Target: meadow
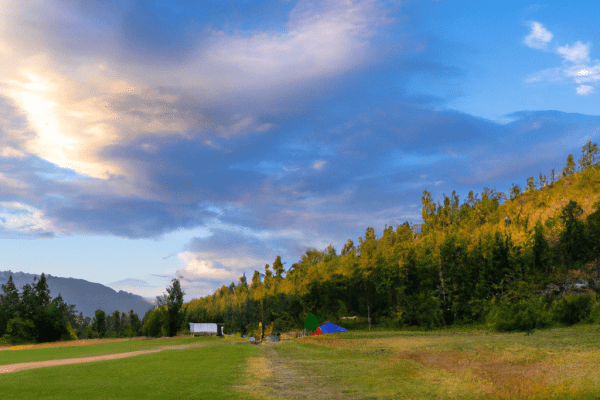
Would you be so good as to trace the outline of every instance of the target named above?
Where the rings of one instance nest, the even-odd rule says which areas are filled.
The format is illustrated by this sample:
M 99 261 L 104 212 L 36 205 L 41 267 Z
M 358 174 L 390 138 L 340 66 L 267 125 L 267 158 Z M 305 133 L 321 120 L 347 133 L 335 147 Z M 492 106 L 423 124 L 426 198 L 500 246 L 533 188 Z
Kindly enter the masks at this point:
M 5 365 L 17 363 L 51 360 L 78 357 L 87 357 L 153 349 L 165 346 L 170 346 L 183 345 L 202 342 L 211 343 L 219 339 L 215 337 L 203 337 L 199 338 L 183 337 L 174 338 L 149 340 L 127 340 L 78 346 L 39 348 L 35 348 L 19 350 L 6 350 L 0 351 L 0 365 Z M 22 346 L 14 346 L 18 348 Z
M 486 331 L 360 331 L 301 338 L 255 346 L 238 338 L 181 338 L 110 343 L 70 348 L 69 357 L 140 350 L 172 345 L 203 343 L 207 346 L 176 350 L 169 350 L 117 360 L 35 369 L 0 375 L 0 390 L 3 399 L 137 398 L 264 399 L 284 398 L 333 399 L 381 399 L 402 398 L 425 399 L 592 399 L 600 396 L 600 325 L 582 325 L 574 327 L 538 330 L 529 335 L 521 333 L 493 333 Z M 55 349 L 0 351 L 0 359 L 4 363 L 19 353 L 27 354 L 27 361 L 63 358 L 67 353 L 48 352 Z

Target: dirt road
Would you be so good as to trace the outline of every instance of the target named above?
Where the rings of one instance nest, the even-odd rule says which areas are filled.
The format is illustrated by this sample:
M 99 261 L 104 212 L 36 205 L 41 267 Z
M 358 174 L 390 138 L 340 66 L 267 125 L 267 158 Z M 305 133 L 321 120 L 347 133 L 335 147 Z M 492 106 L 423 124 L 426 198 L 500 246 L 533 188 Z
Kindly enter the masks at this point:
M 94 362 L 119 359 L 124 358 L 137 356 L 145 354 L 149 354 L 167 350 L 194 348 L 214 345 L 220 342 L 205 342 L 203 343 L 185 345 L 178 345 L 164 346 L 153 349 L 113 354 L 98 356 L 61 359 L 5 365 L 0 365 L 0 374 L 17 372 L 24 370 L 33 369 L 56 366 Z

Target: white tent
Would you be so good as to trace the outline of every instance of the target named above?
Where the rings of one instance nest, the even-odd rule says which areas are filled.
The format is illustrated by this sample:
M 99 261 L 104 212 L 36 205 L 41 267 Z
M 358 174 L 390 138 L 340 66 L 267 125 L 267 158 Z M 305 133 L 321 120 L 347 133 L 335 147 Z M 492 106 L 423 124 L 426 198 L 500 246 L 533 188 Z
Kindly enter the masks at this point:
M 190 331 L 192 334 L 197 333 L 212 333 L 217 334 L 218 332 L 218 328 L 216 323 L 190 323 Z

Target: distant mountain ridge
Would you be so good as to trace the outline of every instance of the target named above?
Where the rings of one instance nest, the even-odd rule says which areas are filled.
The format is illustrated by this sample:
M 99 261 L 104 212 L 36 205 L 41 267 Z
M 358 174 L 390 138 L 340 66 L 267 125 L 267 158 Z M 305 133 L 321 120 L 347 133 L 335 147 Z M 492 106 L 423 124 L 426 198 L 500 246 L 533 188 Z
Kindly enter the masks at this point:
M 66 304 L 74 304 L 78 315 L 80 311 L 85 316 L 93 317 L 97 309 L 101 309 L 108 314 L 112 314 L 116 310 L 128 313 L 131 309 L 142 318 L 146 311 L 151 308 L 153 304 L 141 296 L 123 291 L 116 291 L 111 288 L 101 284 L 91 282 L 81 279 L 57 277 L 46 274 L 48 286 L 52 298 L 58 297 L 59 292 Z M 40 275 L 21 272 L 14 272 L 10 271 L 0 271 L 0 284 L 6 284 L 11 273 L 15 284 L 20 293 L 22 288 L 26 284 L 33 284 L 34 276 L 39 279 Z

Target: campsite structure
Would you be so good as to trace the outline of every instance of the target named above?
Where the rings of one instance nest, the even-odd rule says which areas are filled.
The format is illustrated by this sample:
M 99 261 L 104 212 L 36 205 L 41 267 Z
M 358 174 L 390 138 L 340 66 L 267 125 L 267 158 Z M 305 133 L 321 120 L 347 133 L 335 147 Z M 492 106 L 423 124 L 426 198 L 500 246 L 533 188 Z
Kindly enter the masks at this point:
M 327 322 L 317 327 L 316 332 L 317 335 L 322 334 L 334 333 L 341 332 L 347 332 L 347 330 L 346 329 L 333 324 L 331 322 Z
M 347 332 L 347 330 L 343 328 L 333 324 L 330 322 L 326 322 L 321 324 L 319 318 L 309 313 L 305 320 L 305 324 L 304 325 L 305 331 L 315 331 L 316 336 L 317 335 L 340 332 Z
M 199 334 L 214 334 L 217 336 L 223 336 L 223 324 L 213 323 L 190 323 L 190 331 L 193 336 L 198 333 Z

